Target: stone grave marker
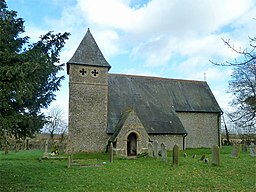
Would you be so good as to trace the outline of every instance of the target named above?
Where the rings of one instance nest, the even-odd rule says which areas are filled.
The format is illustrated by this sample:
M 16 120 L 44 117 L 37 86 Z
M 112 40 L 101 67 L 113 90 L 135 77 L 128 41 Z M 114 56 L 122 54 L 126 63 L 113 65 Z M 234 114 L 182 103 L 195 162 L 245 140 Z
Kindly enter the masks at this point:
M 110 149 L 109 147 L 110 151 L 110 162 L 113 162 L 113 144 L 114 143 L 110 142 Z
M 48 158 L 49 157 L 48 150 L 48 140 L 46 140 L 45 143 L 45 151 L 43 155 L 43 158 Z
M 70 168 L 71 166 L 71 155 L 69 155 L 68 158 L 68 166 L 66 167 Z
M 200 159 L 201 161 L 205 161 L 203 160 L 207 157 L 205 156 L 207 155 L 203 154 Z
M 253 144 L 255 143 L 251 143 L 249 147 L 250 147 L 250 154 L 252 157 L 256 157 L 256 145 Z
M 165 162 L 166 164 L 167 160 L 167 153 L 166 148 L 164 143 L 161 143 L 161 154 L 163 162 Z
M 220 166 L 220 149 L 218 145 L 214 145 L 212 148 L 212 163 L 213 165 Z
M 246 142 L 243 142 L 242 145 L 242 151 L 243 153 L 247 153 L 247 146 Z
M 153 147 L 151 142 L 149 142 L 148 145 L 148 155 L 149 157 L 153 157 Z
M 154 151 L 154 158 L 156 158 L 157 160 L 158 156 L 158 141 L 155 140 L 153 143 Z
M 231 154 L 231 156 L 235 158 L 239 157 L 240 153 L 241 145 L 237 143 L 238 144 L 234 144 L 233 147 Z
M 177 144 L 175 144 L 173 148 L 173 167 L 178 167 L 179 165 L 179 148 Z

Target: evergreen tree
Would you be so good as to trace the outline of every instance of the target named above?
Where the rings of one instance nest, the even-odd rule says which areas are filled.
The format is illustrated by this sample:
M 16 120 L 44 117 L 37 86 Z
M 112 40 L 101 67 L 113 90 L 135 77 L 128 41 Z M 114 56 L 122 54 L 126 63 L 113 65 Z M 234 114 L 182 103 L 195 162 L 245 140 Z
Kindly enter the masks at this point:
M 59 64 L 59 54 L 69 36 L 69 33 L 57 34 L 50 32 L 40 37 L 38 42 L 31 44 L 29 42 L 29 37 L 21 37 L 21 34 L 25 32 L 24 24 L 24 20 L 20 18 L 17 18 L 17 12 L 8 10 L 5 0 L 0 0 L 0 134 L 11 134 L 18 138 L 29 136 L 40 130 L 45 122 L 44 115 L 40 112 L 42 108 L 47 108 L 55 96 L 54 92 L 59 90 L 60 84 L 64 77 L 56 75 L 64 66 Z

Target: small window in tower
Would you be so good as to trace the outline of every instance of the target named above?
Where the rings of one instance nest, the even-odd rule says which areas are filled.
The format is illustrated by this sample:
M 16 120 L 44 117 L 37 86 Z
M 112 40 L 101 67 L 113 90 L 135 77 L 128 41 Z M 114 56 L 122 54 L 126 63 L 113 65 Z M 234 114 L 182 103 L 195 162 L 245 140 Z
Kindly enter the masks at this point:
M 99 73 L 99 72 L 95 69 L 91 71 L 91 76 L 94 77 L 98 77 Z
M 81 76 L 86 76 L 87 75 L 87 71 L 83 68 L 79 71 Z

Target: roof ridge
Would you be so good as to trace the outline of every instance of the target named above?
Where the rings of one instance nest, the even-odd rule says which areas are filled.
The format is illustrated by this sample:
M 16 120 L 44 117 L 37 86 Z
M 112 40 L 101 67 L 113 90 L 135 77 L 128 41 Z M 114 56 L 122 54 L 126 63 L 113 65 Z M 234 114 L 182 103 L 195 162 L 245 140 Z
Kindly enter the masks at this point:
M 206 81 L 195 80 L 179 79 L 172 78 L 168 78 L 153 76 L 139 75 L 125 74 L 121 74 L 109 73 L 110 76 L 120 76 L 134 78 L 143 78 L 147 79 L 162 80 L 170 80 L 182 82 L 182 81 L 186 82 L 197 83 L 206 83 Z

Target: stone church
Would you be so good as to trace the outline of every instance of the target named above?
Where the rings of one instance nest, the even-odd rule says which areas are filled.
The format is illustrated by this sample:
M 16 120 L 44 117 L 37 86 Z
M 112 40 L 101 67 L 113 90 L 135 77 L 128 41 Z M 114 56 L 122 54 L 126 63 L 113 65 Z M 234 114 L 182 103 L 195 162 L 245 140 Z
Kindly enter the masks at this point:
M 124 156 L 136 155 L 147 151 L 148 143 L 157 140 L 159 144 L 164 143 L 169 151 L 177 143 L 181 148 L 212 147 L 212 145 L 220 144 L 220 118 L 222 111 L 209 87 L 205 81 L 196 81 L 156 77 L 119 74 L 114 74 L 108 73 L 111 67 L 104 57 L 92 35 L 89 29 L 72 57 L 67 63 L 67 72 L 69 76 L 69 137 L 68 150 L 75 152 L 98 152 L 106 150 L 110 142 L 112 141 L 116 154 Z

